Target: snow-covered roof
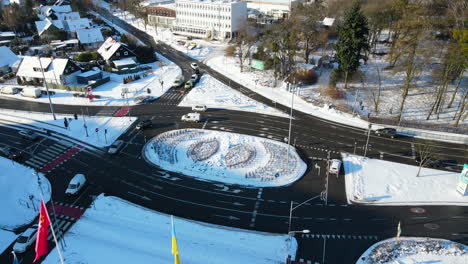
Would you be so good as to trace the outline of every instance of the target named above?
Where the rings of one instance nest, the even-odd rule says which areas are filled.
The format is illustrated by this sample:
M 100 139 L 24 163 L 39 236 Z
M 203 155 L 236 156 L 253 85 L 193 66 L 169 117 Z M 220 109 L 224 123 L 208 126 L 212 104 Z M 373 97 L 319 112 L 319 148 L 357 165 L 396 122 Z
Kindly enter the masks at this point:
M 47 16 L 51 14 L 52 13 L 61 13 L 72 12 L 71 6 L 69 5 L 54 6 L 56 5 L 52 6 L 43 6 L 39 7 L 39 9 L 40 13 Z
M 19 60 L 19 59 L 9 48 L 4 46 L 0 46 L 0 67 L 8 66 L 11 67 L 15 62 Z
M 7 37 L 13 38 L 17 35 L 13 32 L 8 31 L 4 32 L 0 32 L 0 37 L 6 38 Z
M 35 78 L 43 79 L 43 76 L 41 68 L 41 63 L 44 71 L 45 79 L 51 79 L 60 78 L 60 76 L 64 74 L 64 71 L 69 60 L 67 59 L 57 58 L 53 59 L 48 57 L 40 57 L 40 64 L 38 57 L 29 56 L 25 56 L 18 70 L 17 75 L 18 76 L 30 77 Z
M 57 13 L 56 15 L 58 20 L 74 20 L 79 19 L 81 18 L 79 12 L 69 12 L 65 13 Z
M 58 40 L 54 40 L 50 42 L 50 45 L 53 46 L 63 45 L 72 44 L 77 44 L 79 43 L 78 39 L 71 39 L 62 41 Z
M 114 65 L 117 67 L 130 66 L 135 64 L 135 61 L 131 58 L 126 58 L 122 59 L 113 61 Z
M 98 50 L 97 52 L 102 56 L 104 60 L 107 60 L 111 58 L 113 54 L 117 51 L 122 44 L 111 37 L 110 37 L 106 39 L 106 40 L 101 46 Z
M 326 26 L 332 26 L 334 24 L 335 18 L 333 18 L 325 17 L 322 22 L 323 25 Z
M 40 21 L 35 21 L 36 26 L 38 33 L 39 37 L 41 35 L 52 25 L 60 29 L 64 29 L 65 28 L 61 20 L 52 20 L 48 18 L 47 19 Z
M 99 42 L 103 42 L 104 40 L 101 32 L 99 28 L 92 28 L 88 29 L 80 29 L 75 32 L 77 32 L 77 36 L 81 44 L 86 44 Z
M 84 72 L 76 76 L 83 77 L 89 77 L 100 73 L 100 71 L 88 71 Z
M 71 20 L 67 20 L 63 22 L 67 24 L 66 30 L 67 29 L 68 32 L 75 32 L 80 29 L 89 28 L 90 26 L 90 24 L 89 19 L 85 18 L 79 18 L 81 19 Z

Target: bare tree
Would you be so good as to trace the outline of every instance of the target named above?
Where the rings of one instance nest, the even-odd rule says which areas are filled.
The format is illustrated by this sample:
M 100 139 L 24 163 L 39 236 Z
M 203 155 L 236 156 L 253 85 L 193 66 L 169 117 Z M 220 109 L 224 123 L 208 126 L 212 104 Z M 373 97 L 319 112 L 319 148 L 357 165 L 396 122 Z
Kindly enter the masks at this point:
M 379 111 L 380 100 L 381 90 L 381 86 L 382 82 L 380 69 L 377 65 L 376 67 L 377 77 L 378 84 L 376 93 L 374 90 L 371 90 L 372 97 L 374 109 L 374 111 L 377 115 Z
M 435 157 L 434 148 L 433 142 L 431 142 L 427 140 L 417 140 L 415 144 L 417 153 L 417 160 L 419 164 L 418 172 L 417 173 L 416 177 L 420 177 L 421 168 L 424 167 L 428 164 L 431 159 Z
M 231 45 L 235 47 L 235 52 L 234 54 L 238 59 L 240 66 L 240 71 L 243 72 L 244 66 L 246 59 L 250 57 L 252 49 L 256 41 L 256 35 L 253 27 L 251 27 L 248 23 L 244 23 L 241 27 L 237 34 L 237 35 L 233 41 L 233 45 Z
M 324 38 L 319 37 L 321 31 L 324 31 L 324 29 L 320 29 L 319 21 L 323 16 L 323 5 L 318 2 L 313 2 L 315 3 L 301 5 L 294 10 L 297 10 L 293 15 L 297 17 L 297 27 L 301 30 L 299 31 L 301 38 L 301 43 L 304 50 L 304 57 L 305 63 L 309 63 L 309 56 L 311 52 L 317 50 L 322 44 L 321 40 Z
M 461 117 L 465 114 L 468 102 L 466 101 L 468 96 L 468 89 L 466 89 L 464 95 L 461 100 L 461 101 L 459 105 L 459 110 L 455 113 L 454 120 L 456 117 L 456 120 L 454 124 L 454 127 L 458 127 Z

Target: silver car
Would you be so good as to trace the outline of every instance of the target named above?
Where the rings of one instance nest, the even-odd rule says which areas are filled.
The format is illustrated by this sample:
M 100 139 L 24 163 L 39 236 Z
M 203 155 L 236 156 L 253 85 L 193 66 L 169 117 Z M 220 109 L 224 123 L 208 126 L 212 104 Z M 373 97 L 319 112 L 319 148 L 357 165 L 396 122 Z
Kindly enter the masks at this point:
M 39 138 L 39 135 L 34 132 L 34 131 L 26 129 L 19 131 L 19 134 L 24 138 L 30 140 L 35 140 Z
M 13 247 L 13 251 L 16 253 L 22 253 L 26 251 L 35 241 L 36 240 L 36 236 L 37 226 L 36 228 L 32 227 L 33 228 L 29 228 L 22 233 L 17 239 Z
M 108 152 L 110 154 L 116 154 L 121 149 L 124 144 L 125 143 L 121 140 L 115 140 L 117 141 L 113 142 L 111 146 L 109 147 Z

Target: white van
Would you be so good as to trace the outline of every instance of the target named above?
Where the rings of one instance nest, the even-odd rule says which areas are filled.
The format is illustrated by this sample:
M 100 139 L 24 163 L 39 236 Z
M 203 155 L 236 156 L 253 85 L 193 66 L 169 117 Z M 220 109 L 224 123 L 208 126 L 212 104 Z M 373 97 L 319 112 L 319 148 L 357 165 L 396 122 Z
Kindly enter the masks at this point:
M 22 91 L 21 95 L 27 97 L 37 98 L 41 97 L 41 89 L 37 88 L 23 88 L 23 93 Z
M 67 195 L 75 195 L 82 189 L 86 182 L 86 178 L 85 175 L 81 174 L 76 174 L 71 180 L 65 193 Z
M 337 159 L 333 159 L 330 164 L 329 171 L 328 169 L 329 173 L 338 174 L 340 170 L 341 165 L 341 161 Z
M 8 87 L 4 87 L 1 89 L 1 93 L 6 94 L 17 94 L 19 91 L 19 89 L 15 87 L 11 87 L 7 86 Z
M 188 122 L 200 122 L 201 118 L 200 114 L 198 113 L 188 113 L 190 114 L 183 115 L 181 119 L 181 121 Z

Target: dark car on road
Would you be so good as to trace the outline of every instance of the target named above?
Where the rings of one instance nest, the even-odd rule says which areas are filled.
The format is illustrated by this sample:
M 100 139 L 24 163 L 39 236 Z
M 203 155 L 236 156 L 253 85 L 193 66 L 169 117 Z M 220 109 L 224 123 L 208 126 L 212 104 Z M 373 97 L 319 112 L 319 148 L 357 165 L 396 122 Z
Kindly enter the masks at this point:
M 388 137 L 393 139 L 394 138 L 397 136 L 397 132 L 396 129 L 392 128 L 383 128 L 381 129 L 377 129 L 375 132 L 376 135 L 379 136 Z
M 36 141 L 39 137 L 39 135 L 34 132 L 34 131 L 26 129 L 25 129 L 23 130 L 22 130 L 18 132 L 22 137 L 22 138 L 34 141 L 35 139 Z
M 150 120 L 142 120 L 144 121 L 140 121 L 137 125 L 136 128 L 137 130 L 141 130 L 149 127 L 152 125 L 152 121 Z
M 14 160 L 18 160 L 21 158 L 22 154 L 22 152 L 12 147 L 5 145 L 0 145 L 0 155 L 1 155 L 10 159 Z

